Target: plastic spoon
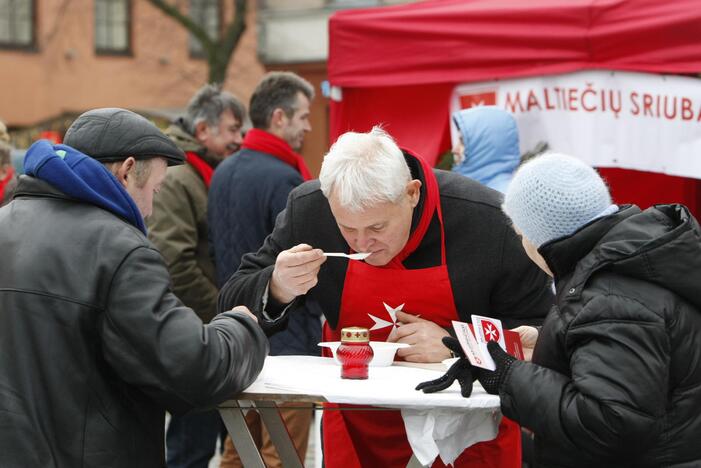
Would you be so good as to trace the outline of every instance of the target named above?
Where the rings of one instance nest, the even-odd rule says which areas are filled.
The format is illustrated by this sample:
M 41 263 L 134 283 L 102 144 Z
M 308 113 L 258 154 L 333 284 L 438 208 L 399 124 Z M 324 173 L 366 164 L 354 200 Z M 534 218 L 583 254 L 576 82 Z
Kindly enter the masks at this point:
M 372 254 L 370 253 L 355 253 L 351 254 L 332 252 L 324 252 L 323 255 L 329 257 L 344 257 L 348 258 L 352 260 L 364 260 Z

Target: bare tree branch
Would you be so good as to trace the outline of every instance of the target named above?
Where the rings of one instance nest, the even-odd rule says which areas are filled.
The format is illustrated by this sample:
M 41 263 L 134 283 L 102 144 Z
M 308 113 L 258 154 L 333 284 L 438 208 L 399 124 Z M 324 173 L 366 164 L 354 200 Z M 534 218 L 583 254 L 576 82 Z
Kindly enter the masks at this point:
M 222 48 L 230 54 L 234 50 L 246 28 L 245 18 L 246 12 L 246 0 L 235 0 L 235 11 L 234 18 L 225 31 L 220 41 Z
M 234 51 L 240 40 L 246 27 L 245 21 L 246 5 L 246 0 L 235 0 L 235 8 L 234 17 L 218 41 L 216 41 L 216 47 L 210 51 L 209 60 L 210 69 L 209 72 L 209 81 L 213 83 L 221 83 L 225 82 L 227 69 Z
M 205 50 L 211 49 L 214 45 L 212 40 L 204 29 L 187 15 L 183 13 L 176 7 L 170 4 L 165 0 L 147 0 L 153 5 L 167 15 L 174 19 L 199 40 Z
M 167 15 L 174 19 L 199 41 L 207 58 L 209 69 L 209 83 L 221 83 L 225 81 L 227 69 L 233 54 L 246 28 L 246 14 L 247 0 L 233 0 L 235 8 L 234 16 L 231 22 L 226 28 L 220 38 L 214 39 L 209 36 L 203 27 L 198 24 L 189 16 L 181 11 L 178 7 L 180 3 L 172 4 L 165 0 L 147 0 L 153 5 Z
M 68 8 L 70 6 L 71 0 L 63 0 L 60 5 L 57 13 L 52 27 L 50 31 L 46 35 L 41 43 L 50 43 L 54 38 L 58 32 Z

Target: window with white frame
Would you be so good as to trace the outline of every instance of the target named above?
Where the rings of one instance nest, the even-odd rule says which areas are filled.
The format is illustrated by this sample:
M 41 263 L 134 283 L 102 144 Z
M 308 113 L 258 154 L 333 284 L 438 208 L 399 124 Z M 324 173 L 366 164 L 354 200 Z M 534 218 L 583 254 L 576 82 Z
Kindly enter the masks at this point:
M 34 11 L 35 7 L 34 0 L 0 0 L 0 47 L 20 47 L 29 48 L 34 46 Z
M 130 36 L 131 18 L 131 9 L 130 0 L 95 0 L 95 49 L 98 53 L 115 54 L 122 54 L 130 52 L 131 44 Z

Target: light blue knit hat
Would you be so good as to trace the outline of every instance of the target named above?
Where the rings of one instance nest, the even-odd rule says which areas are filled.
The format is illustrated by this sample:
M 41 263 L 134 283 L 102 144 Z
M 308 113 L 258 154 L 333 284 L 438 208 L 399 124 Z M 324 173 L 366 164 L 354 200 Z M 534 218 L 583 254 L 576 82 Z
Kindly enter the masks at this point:
M 617 207 L 612 204 L 610 194 L 604 182 L 594 169 L 580 160 L 563 154 L 549 153 L 533 159 L 520 167 L 511 182 L 505 195 L 503 209 L 521 233 L 537 247 L 551 240 L 571 234 L 585 224 L 596 218 L 616 211 Z

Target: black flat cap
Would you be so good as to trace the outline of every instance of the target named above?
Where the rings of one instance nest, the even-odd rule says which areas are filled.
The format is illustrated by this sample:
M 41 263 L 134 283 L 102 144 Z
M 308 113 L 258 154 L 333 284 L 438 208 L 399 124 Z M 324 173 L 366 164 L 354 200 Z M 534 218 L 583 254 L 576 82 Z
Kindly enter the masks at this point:
M 68 129 L 65 135 L 63 143 L 101 162 L 111 162 L 123 160 L 131 156 L 137 159 L 142 159 L 156 157 L 164 157 L 169 165 L 179 165 L 185 163 L 185 155 L 178 147 L 151 122 L 138 114 L 124 109 L 116 108 L 102 108 L 88 111 L 79 116 Z

